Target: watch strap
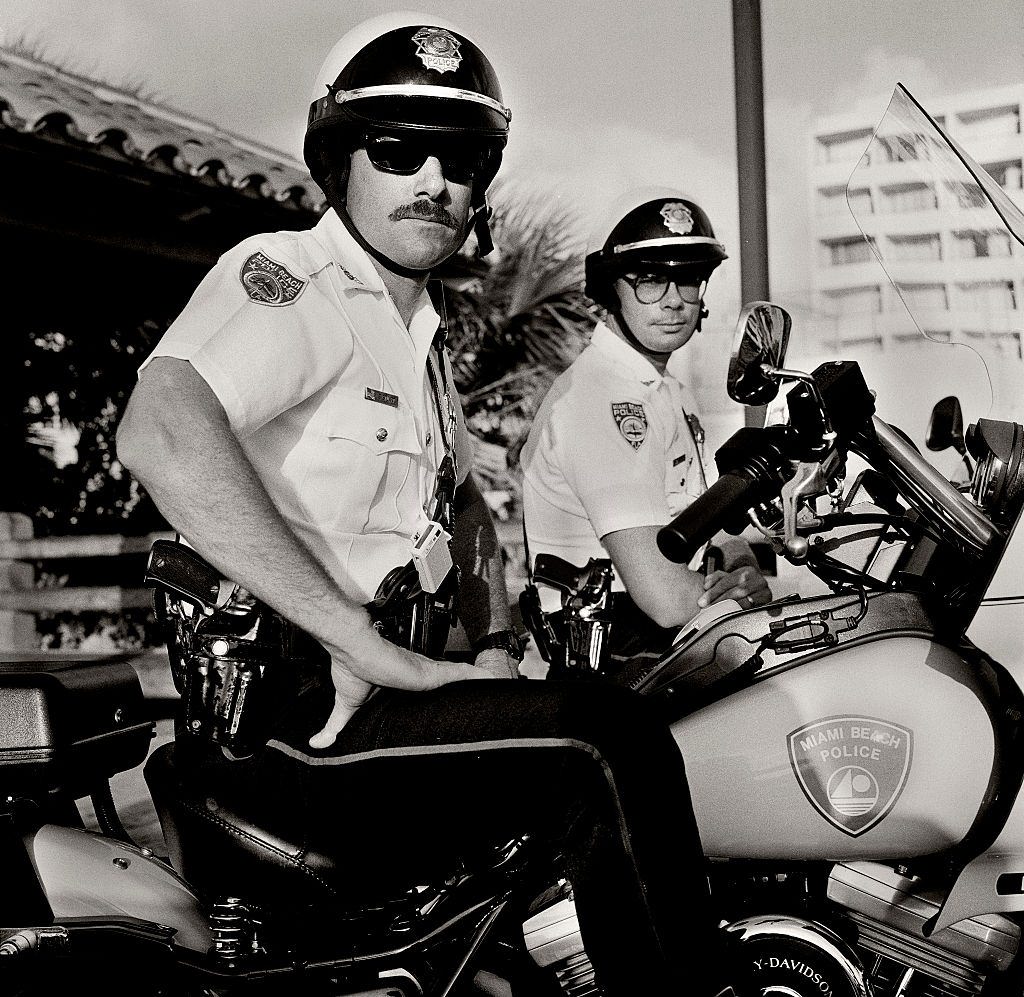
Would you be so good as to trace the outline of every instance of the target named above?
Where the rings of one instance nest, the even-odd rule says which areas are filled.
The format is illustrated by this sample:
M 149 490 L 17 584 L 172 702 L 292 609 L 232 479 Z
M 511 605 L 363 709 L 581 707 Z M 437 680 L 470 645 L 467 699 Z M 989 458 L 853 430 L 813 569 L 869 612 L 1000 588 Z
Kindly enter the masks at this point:
M 472 649 L 475 654 L 488 649 L 495 648 L 503 650 L 520 662 L 522 661 L 525 649 L 525 643 L 513 629 L 507 629 L 490 633 L 473 642 Z

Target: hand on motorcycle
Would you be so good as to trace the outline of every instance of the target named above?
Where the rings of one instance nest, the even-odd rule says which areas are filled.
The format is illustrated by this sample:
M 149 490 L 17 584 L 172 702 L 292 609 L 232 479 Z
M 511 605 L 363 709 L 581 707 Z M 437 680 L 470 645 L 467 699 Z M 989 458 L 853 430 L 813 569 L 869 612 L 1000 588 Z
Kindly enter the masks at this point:
M 744 608 L 750 608 L 770 602 L 772 597 L 767 581 L 756 567 L 744 565 L 733 569 L 715 571 L 708 575 L 704 582 L 704 594 L 698 599 L 698 605 L 703 608 L 725 599 L 734 599 Z
M 309 739 L 310 747 L 321 750 L 330 747 L 346 724 L 377 687 L 388 687 L 416 691 L 424 691 L 457 681 L 509 677 L 508 668 L 480 667 L 470 663 L 434 660 L 400 647 L 385 640 L 369 627 L 366 632 L 351 636 L 344 647 L 328 647 L 331 657 L 331 676 L 335 691 L 335 705 L 322 730 Z

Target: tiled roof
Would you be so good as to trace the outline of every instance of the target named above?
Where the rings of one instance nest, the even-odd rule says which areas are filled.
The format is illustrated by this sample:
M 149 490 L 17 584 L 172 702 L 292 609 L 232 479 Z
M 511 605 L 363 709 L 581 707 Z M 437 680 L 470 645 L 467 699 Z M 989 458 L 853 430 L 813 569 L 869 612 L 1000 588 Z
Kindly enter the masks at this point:
M 127 159 L 193 177 L 213 178 L 222 186 L 243 189 L 280 202 L 292 202 L 310 211 L 319 211 L 323 206 L 322 194 L 302 165 L 283 153 L 224 130 L 212 124 L 140 98 L 128 92 L 69 72 L 37 59 L 0 47 L 0 130 L 7 128 L 26 134 L 56 131 L 69 141 L 112 149 Z

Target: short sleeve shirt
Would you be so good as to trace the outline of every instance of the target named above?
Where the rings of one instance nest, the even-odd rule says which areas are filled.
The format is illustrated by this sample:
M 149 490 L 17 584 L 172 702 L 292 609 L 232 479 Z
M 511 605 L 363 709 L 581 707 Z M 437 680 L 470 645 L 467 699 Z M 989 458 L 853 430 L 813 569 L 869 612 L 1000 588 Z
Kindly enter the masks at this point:
M 590 344 L 552 386 L 542 404 L 522 454 L 525 522 L 531 557 L 548 552 L 577 565 L 608 555 L 600 539 L 612 532 L 642 526 L 666 524 L 707 488 L 701 458 L 689 418 L 696 414 L 693 397 L 673 375 L 663 375 L 602 323 L 596 326 Z
M 407 328 L 366 253 L 360 248 L 332 209 L 309 231 L 268 233 L 245 240 L 220 258 L 143 366 L 162 356 L 188 361 L 209 385 L 226 412 L 231 427 L 278 510 L 348 596 L 361 603 L 370 600 L 388 570 L 409 560 L 411 542 L 425 527 L 438 468 L 448 445 L 454 444 L 460 484 L 469 473 L 473 451 L 446 356 L 439 377 L 432 345 L 440 322 L 425 292 Z M 431 369 L 437 382 L 439 405 L 431 385 Z

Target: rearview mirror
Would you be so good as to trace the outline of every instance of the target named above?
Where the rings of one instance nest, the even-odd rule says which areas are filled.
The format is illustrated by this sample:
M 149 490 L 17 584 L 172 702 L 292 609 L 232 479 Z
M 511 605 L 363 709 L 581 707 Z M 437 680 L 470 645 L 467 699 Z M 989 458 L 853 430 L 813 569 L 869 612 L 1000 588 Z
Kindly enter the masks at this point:
M 792 322 L 789 314 L 783 307 L 767 302 L 753 302 L 744 307 L 739 317 L 734 337 L 727 379 L 727 392 L 733 400 L 745 405 L 765 405 L 777 396 L 780 382 L 768 373 L 782 368 L 785 360 Z
M 966 454 L 962 411 L 958 398 L 952 395 L 943 398 L 936 403 L 932 411 L 926 432 L 925 443 L 930 451 L 941 452 L 953 446 L 961 455 Z

